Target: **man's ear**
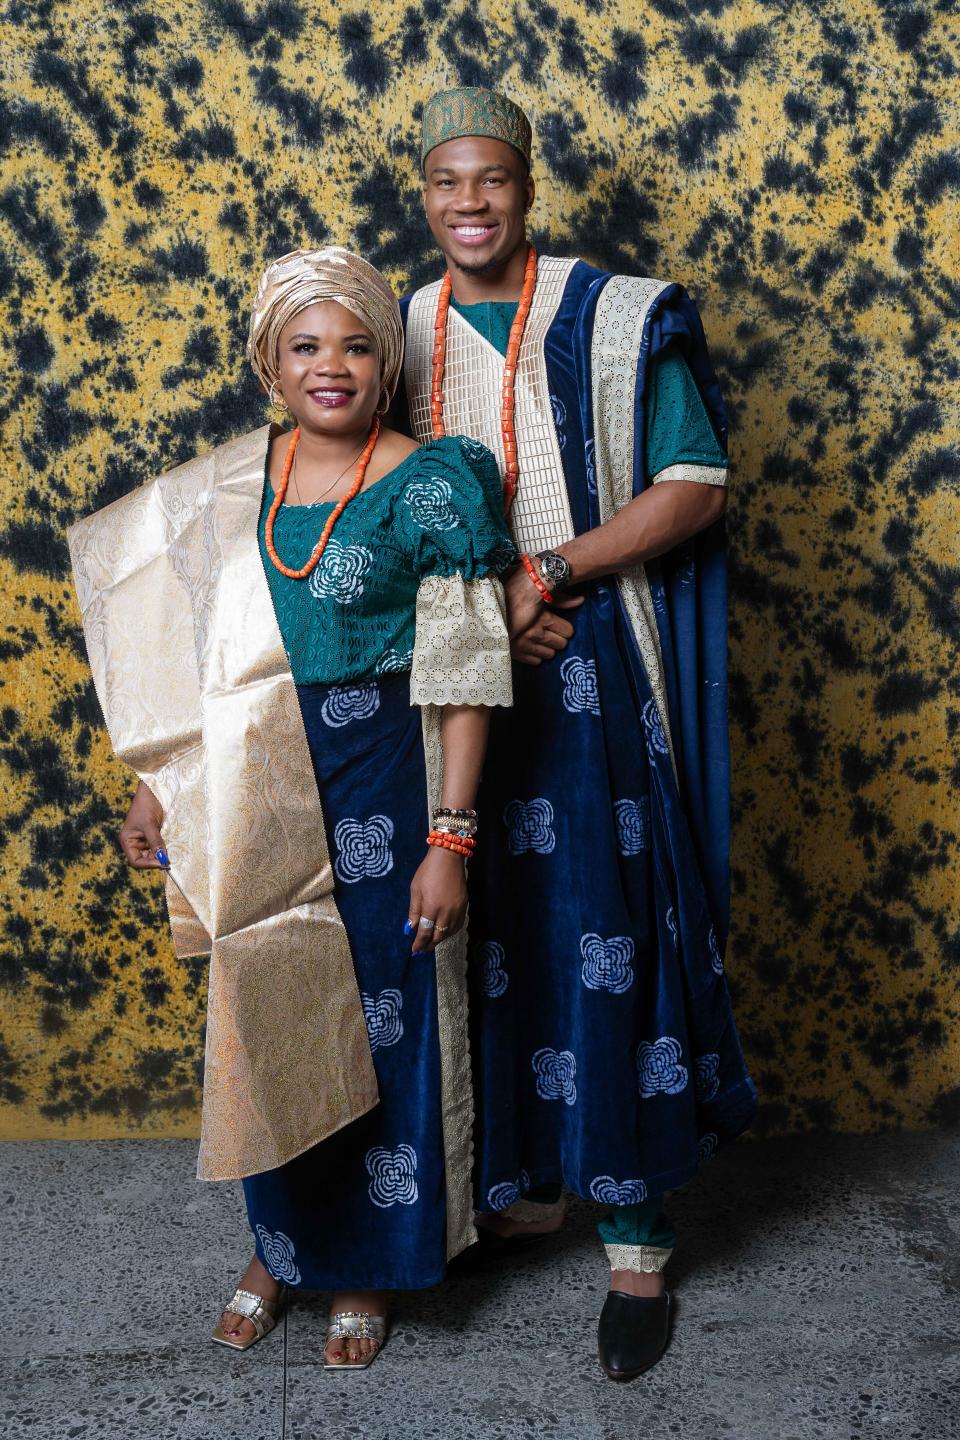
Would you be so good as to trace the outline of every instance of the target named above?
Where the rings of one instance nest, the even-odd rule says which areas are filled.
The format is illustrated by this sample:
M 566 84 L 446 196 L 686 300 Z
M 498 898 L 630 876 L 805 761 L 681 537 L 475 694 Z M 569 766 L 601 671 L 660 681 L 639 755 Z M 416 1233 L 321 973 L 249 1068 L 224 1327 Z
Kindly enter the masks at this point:
M 535 197 L 535 184 L 532 175 L 528 175 L 526 182 L 526 200 L 525 213 L 529 213 L 533 205 Z

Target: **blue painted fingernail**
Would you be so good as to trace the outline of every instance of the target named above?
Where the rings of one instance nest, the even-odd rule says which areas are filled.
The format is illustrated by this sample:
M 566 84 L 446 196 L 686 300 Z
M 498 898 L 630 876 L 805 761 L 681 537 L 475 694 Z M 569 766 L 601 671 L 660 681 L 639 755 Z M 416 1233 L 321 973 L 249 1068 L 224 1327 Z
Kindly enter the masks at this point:
M 165 867 L 169 867 L 169 860 L 167 852 L 162 848 L 158 848 L 155 853 L 158 861 L 161 866 Z
M 412 954 L 414 958 L 425 958 L 429 957 L 432 952 L 430 951 L 413 951 Z
M 408 936 L 413 933 L 415 927 L 409 919 L 405 923 L 403 929 L 403 933 Z

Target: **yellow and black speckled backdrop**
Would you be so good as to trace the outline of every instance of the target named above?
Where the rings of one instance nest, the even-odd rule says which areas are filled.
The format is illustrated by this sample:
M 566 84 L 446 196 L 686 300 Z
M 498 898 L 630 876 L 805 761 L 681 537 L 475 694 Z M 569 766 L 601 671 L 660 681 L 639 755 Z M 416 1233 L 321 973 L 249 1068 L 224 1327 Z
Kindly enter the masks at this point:
M 261 263 L 292 246 L 336 239 L 359 247 L 402 287 L 438 273 L 419 205 L 415 159 L 418 105 L 440 83 L 502 83 L 536 122 L 537 243 L 617 269 L 683 279 L 699 299 L 732 414 L 732 726 L 735 768 L 734 928 L 729 966 L 768 1129 L 924 1124 L 956 1114 L 958 1091 L 958 741 L 958 245 L 960 30 L 954 0 L 917 4 L 864 0 L 682 0 L 334 5 L 313 0 L 38 0 L 8 6 L 3 19 L 0 214 L 3 460 L 0 763 L 3 775 L 0 1132 L 7 1137 L 189 1133 L 196 1120 L 205 967 L 173 959 L 155 881 L 129 878 L 114 842 L 131 781 L 109 755 L 85 662 L 63 540 L 67 523 L 207 446 L 261 423 L 264 409 L 241 355 L 247 307 Z

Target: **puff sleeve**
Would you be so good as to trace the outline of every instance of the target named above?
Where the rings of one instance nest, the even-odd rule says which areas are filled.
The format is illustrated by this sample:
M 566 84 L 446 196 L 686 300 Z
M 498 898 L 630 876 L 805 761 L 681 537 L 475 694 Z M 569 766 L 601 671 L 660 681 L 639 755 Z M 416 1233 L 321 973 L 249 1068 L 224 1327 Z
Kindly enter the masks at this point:
M 411 680 L 411 703 L 421 705 L 469 704 L 508 705 L 512 703 L 511 661 L 504 595 L 499 576 L 515 562 L 517 555 L 503 512 L 502 483 L 495 457 L 481 443 L 461 437 L 446 437 L 423 448 L 421 461 L 403 488 L 400 498 L 402 526 L 411 562 L 420 577 L 416 605 L 415 641 Z

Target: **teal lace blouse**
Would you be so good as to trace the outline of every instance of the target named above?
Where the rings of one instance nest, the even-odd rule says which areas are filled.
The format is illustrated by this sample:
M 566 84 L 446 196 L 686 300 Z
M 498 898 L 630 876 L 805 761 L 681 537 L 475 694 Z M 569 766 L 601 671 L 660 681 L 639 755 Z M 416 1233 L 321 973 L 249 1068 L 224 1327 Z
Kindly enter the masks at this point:
M 646 471 L 651 478 L 673 466 L 683 464 L 727 470 L 727 458 L 718 441 L 691 372 L 678 348 L 669 345 L 651 363 L 647 384 L 645 411 Z M 486 302 L 463 306 L 451 300 L 452 307 L 502 354 L 506 354 L 510 330 L 518 307 L 515 302 Z M 724 476 L 718 474 L 717 482 L 722 484 Z
M 480 443 L 461 437 L 444 437 L 412 453 L 400 465 L 355 498 L 341 515 L 318 566 L 306 580 L 290 580 L 275 568 L 265 549 L 265 519 L 274 495 L 267 472 L 258 532 L 262 559 L 292 675 L 297 683 L 346 683 L 411 669 L 415 642 L 417 597 L 422 579 L 460 575 L 466 582 L 500 574 L 514 562 L 517 554 L 503 515 L 502 482 L 494 456 Z M 305 564 L 333 507 L 332 501 L 305 506 L 282 505 L 275 520 L 274 541 L 279 557 L 293 569 Z

